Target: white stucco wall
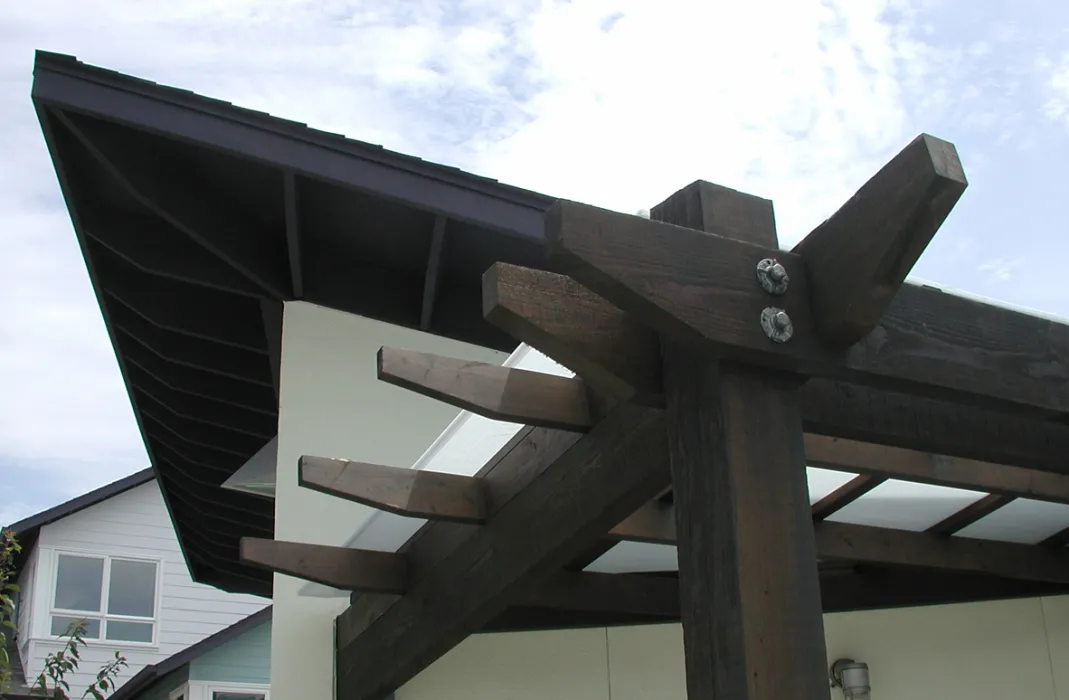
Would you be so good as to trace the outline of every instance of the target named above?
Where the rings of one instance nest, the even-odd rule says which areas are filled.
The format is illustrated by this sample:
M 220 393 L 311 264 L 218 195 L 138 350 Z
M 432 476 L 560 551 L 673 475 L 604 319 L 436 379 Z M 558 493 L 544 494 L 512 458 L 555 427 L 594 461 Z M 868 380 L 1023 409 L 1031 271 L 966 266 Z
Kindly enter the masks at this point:
M 381 346 L 388 345 L 484 361 L 501 362 L 506 355 L 301 302 L 285 304 L 280 385 L 278 476 L 276 488 L 276 539 L 341 546 L 372 510 L 297 487 L 297 462 L 301 454 L 345 458 L 397 466 L 411 466 L 457 414 L 458 410 L 376 380 L 376 353 Z M 347 598 L 299 597 L 302 581 L 276 574 L 272 636 L 272 693 L 273 697 L 327 700 L 333 697 L 333 619 L 348 606 Z
M 1069 700 L 1069 597 L 1062 597 L 825 615 L 827 647 L 831 660 L 846 656 L 869 663 L 874 700 L 915 700 L 922 697 L 949 700 Z M 678 624 L 636 627 L 472 636 L 396 693 L 396 700 L 648 700 L 686 700 L 681 628 Z M 843 697 L 836 689 L 830 697 L 839 700 Z

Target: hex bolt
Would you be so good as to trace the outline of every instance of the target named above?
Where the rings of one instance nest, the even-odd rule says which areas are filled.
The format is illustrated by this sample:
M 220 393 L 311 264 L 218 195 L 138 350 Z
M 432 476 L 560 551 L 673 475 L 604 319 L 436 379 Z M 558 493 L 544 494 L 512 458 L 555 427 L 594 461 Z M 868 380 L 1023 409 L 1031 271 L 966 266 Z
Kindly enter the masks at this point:
M 772 258 L 765 258 L 758 262 L 756 272 L 759 283 L 766 292 L 772 295 L 781 295 L 785 293 L 788 287 L 789 281 L 789 276 L 784 266 L 779 262 Z
M 789 316 L 784 310 L 773 307 L 768 307 L 761 312 L 760 323 L 767 337 L 774 342 L 781 343 L 785 343 L 790 340 L 793 335 L 793 326 Z

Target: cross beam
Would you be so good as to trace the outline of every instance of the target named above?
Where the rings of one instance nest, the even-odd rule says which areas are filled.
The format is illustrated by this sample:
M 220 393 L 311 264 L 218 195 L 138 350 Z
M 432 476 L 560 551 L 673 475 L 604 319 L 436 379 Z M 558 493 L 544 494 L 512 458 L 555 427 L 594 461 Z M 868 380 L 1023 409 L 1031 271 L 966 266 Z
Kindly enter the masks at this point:
M 693 697 L 728 696 L 751 699 L 827 695 L 814 530 L 805 485 L 807 411 L 804 388 L 810 376 L 854 383 L 830 390 L 908 392 L 936 401 L 970 402 L 1032 418 L 1069 414 L 1064 326 L 901 282 L 966 186 L 953 146 L 924 135 L 911 144 L 793 253 L 778 250 L 769 202 L 699 182 L 653 210 L 651 222 L 562 201 L 548 214 L 547 233 L 551 262 L 593 293 L 576 294 L 580 312 L 606 303 L 617 312 L 588 316 L 578 313 L 561 325 L 528 323 L 531 309 L 507 308 L 491 293 L 484 299 L 491 322 L 537 332 L 524 339 L 552 357 L 574 349 L 559 338 L 635 331 L 646 340 L 640 352 L 618 345 L 619 358 L 569 364 L 580 381 L 556 378 L 537 388 L 524 372 L 455 365 L 439 376 L 423 356 L 380 358 L 380 376 L 497 418 L 519 415 L 542 427 L 530 427 L 484 472 L 480 495 L 455 480 L 437 485 L 454 495 L 444 515 L 470 522 L 430 522 L 404 547 L 405 585 L 386 600 L 359 597 L 361 629 L 338 646 L 338 696 L 343 700 L 372 700 L 398 687 L 467 636 L 531 592 L 668 485 L 667 462 L 675 495 L 675 535 L 680 557 L 680 610 L 686 644 L 689 695 Z M 392 508 L 429 508 L 414 480 L 389 499 Z M 1037 455 L 1005 460 L 1020 467 L 1059 470 L 1045 445 Z M 374 493 L 320 482 L 315 487 L 355 493 L 356 499 L 374 500 Z M 855 261 L 850 270 L 839 270 L 844 255 Z M 571 359 L 590 357 L 583 347 Z M 524 404 L 516 395 L 538 397 Z

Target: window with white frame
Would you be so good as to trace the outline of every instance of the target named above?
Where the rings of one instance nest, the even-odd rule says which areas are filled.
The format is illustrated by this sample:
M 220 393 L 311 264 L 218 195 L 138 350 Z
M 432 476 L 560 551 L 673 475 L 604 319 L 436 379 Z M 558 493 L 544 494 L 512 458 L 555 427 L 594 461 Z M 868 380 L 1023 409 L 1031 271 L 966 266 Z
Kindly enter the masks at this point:
M 219 688 L 213 686 L 208 688 L 207 700 L 269 700 L 269 693 L 265 690 L 259 690 L 243 689 L 231 687 Z
M 159 576 L 159 565 L 158 561 L 64 552 L 56 554 L 56 572 L 50 621 L 50 635 L 63 637 L 73 622 L 85 619 L 87 639 L 151 644 L 155 639 L 157 591 Z

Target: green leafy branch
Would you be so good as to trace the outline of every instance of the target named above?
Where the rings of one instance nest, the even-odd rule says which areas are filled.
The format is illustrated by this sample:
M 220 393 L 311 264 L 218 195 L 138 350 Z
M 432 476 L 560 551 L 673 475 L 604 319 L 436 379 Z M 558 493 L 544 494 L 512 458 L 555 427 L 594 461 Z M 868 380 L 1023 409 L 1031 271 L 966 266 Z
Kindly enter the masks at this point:
M 0 533 L 0 700 L 4 699 L 13 678 L 12 661 L 7 651 L 8 635 L 17 634 L 15 597 L 20 588 L 10 580 L 14 577 L 15 559 L 22 550 L 13 532 L 3 529 Z M 55 700 L 71 700 L 71 687 L 65 676 L 79 669 L 81 650 L 86 647 L 87 621 L 81 620 L 71 623 L 64 637 L 64 645 L 62 649 L 47 656 L 44 663 L 44 669 L 38 676 L 30 692 L 32 696 L 51 698 Z M 99 669 L 94 680 L 80 696 L 81 700 L 102 700 L 115 689 L 117 676 L 128 666 L 126 659 L 116 651 L 113 659 Z

